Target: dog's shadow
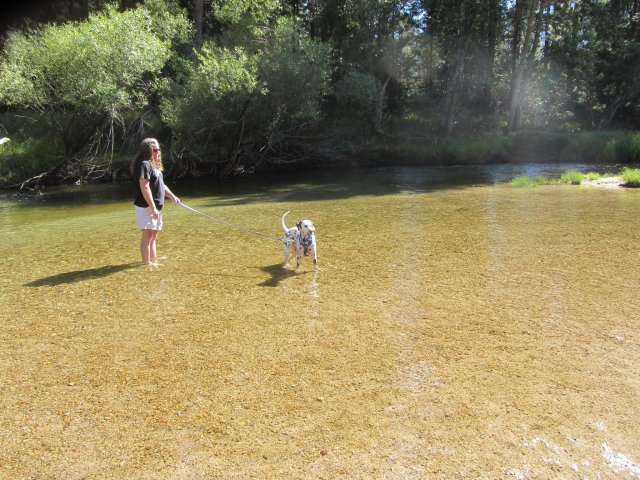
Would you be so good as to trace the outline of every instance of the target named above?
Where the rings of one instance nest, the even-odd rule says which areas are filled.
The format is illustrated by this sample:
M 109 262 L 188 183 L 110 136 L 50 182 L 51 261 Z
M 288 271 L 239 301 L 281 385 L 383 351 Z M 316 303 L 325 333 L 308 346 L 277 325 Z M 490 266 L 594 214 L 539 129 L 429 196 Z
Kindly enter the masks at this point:
M 308 272 L 302 272 L 291 270 L 285 267 L 284 267 L 282 263 L 271 265 L 259 268 L 261 270 L 269 274 L 270 278 L 261 283 L 258 284 L 258 286 L 267 287 L 277 287 L 282 280 L 293 277 L 310 273 Z

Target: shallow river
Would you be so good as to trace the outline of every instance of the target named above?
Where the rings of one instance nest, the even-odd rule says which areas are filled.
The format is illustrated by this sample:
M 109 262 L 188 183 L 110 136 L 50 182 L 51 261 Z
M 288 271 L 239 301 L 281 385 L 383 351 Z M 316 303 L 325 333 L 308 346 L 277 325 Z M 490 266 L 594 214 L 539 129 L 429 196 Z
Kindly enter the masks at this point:
M 341 479 L 559 478 L 574 479 L 640 478 L 640 228 L 640 190 L 579 186 L 550 186 L 520 189 L 501 182 L 521 173 L 550 173 L 564 166 L 522 165 L 477 168 L 405 168 L 337 171 L 212 185 L 178 183 L 170 185 L 185 203 L 217 219 L 211 220 L 178 206 L 167 205 L 158 247 L 162 265 L 154 269 L 138 264 L 139 233 L 135 225 L 129 184 L 73 188 L 32 199 L 4 196 L 0 201 L 0 411 L 0 479 L 206 479 L 210 478 Z M 283 268 L 280 217 L 288 209 L 287 225 L 306 217 L 316 222 L 320 272 L 307 257 L 298 271 Z

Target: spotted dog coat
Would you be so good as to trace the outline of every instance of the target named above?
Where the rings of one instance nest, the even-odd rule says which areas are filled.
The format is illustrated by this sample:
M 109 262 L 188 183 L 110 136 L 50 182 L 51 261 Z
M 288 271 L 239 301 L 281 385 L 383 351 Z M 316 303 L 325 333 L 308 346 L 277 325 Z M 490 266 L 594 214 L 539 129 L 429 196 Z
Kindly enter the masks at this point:
M 318 268 L 317 249 L 315 235 L 315 227 L 312 221 L 308 220 L 302 220 L 293 227 L 288 228 L 285 223 L 285 218 L 289 211 L 282 214 L 282 226 L 285 232 L 283 239 L 284 247 L 284 265 L 286 266 L 289 262 L 291 253 L 296 256 L 296 269 L 300 266 L 302 256 L 312 255 L 315 267 Z

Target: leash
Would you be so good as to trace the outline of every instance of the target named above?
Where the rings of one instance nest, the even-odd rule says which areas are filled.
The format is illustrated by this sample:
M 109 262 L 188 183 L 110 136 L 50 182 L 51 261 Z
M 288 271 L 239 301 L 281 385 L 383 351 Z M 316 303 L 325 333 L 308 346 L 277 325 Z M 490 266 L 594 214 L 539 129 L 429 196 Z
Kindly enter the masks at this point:
M 245 233 L 252 234 L 279 241 L 283 241 L 283 237 L 275 237 L 251 230 L 241 225 L 236 224 L 223 220 L 213 217 L 209 215 L 187 205 L 180 200 L 177 204 L 195 213 L 205 217 L 210 220 L 223 224 L 233 229 L 241 231 Z

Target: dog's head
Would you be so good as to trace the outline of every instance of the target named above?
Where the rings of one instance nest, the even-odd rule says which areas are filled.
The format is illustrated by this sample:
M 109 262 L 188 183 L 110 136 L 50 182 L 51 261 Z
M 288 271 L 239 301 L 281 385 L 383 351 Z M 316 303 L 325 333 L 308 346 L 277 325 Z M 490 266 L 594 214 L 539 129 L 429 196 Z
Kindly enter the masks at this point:
M 296 225 L 298 229 L 302 234 L 304 237 L 311 235 L 315 232 L 315 227 L 312 221 L 308 220 L 302 220 Z

